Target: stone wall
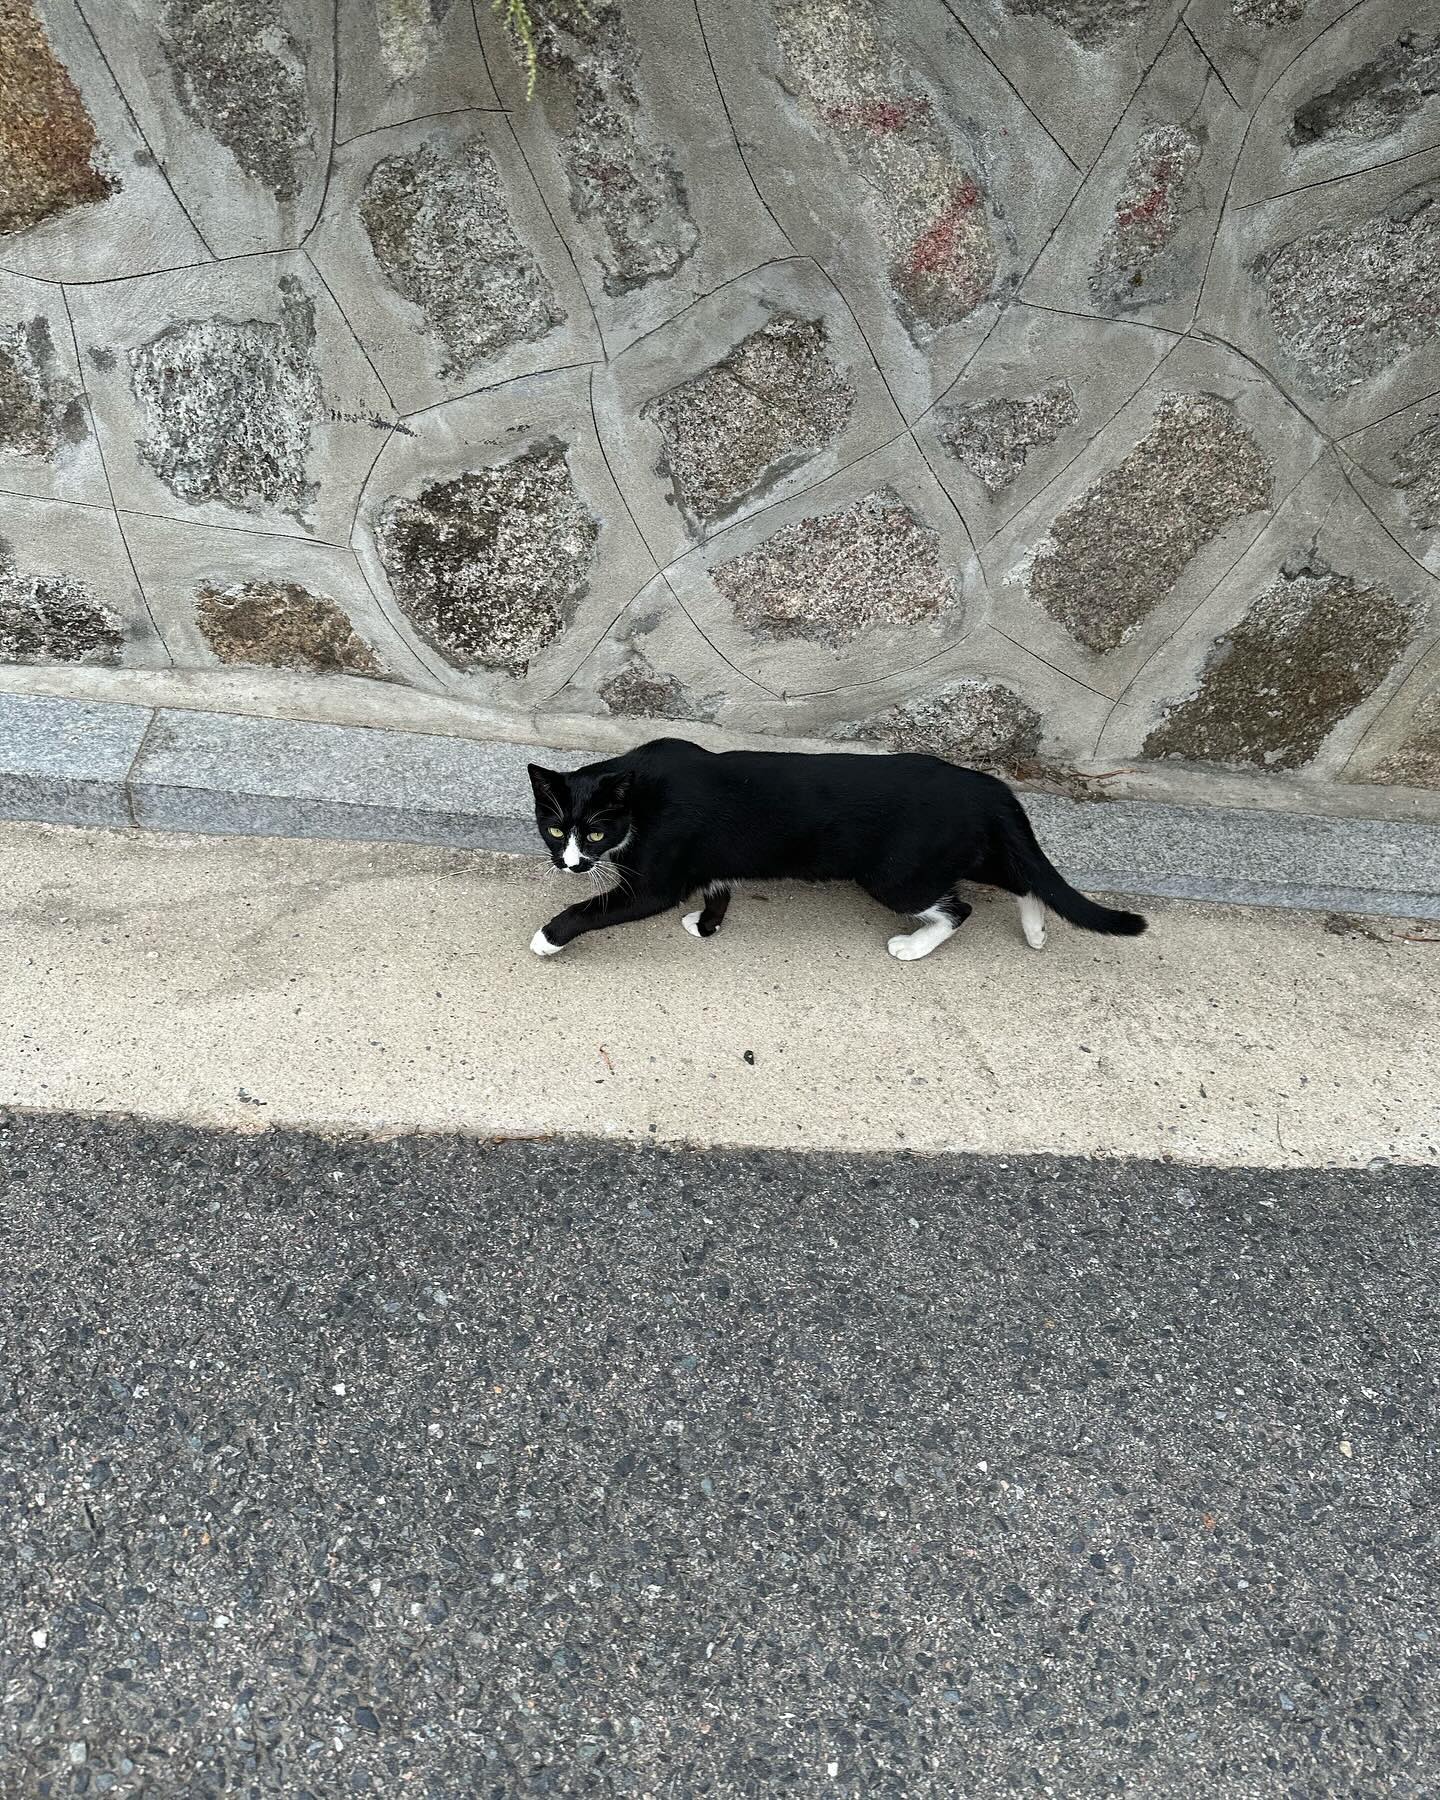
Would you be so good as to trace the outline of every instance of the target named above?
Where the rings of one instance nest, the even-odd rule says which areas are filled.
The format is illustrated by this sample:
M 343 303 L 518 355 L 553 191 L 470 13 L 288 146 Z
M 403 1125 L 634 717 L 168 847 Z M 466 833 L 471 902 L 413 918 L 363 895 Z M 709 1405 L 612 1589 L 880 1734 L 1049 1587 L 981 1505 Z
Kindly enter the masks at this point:
M 1101 792 L 1117 770 L 1142 788 L 1440 816 L 1440 10 L 1423 0 L 535 0 L 536 82 L 483 0 L 0 0 L 0 661 L 30 669 L 257 671 L 371 692 L 375 719 L 402 688 L 478 701 L 491 716 L 624 718 L 933 748 L 1038 781 Z

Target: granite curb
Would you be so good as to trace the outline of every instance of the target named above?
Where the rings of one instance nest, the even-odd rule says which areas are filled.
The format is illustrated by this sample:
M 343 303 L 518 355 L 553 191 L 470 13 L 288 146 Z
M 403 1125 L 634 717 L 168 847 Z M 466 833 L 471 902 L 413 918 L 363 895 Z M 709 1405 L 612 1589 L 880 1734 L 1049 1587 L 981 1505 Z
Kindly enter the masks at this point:
M 586 760 L 584 753 L 552 747 L 185 709 L 0 693 L 0 817 L 31 822 L 222 835 L 405 842 L 507 853 L 535 849 L 524 764 L 533 759 L 565 768 Z M 1440 827 L 1284 811 L 1172 804 L 1141 800 L 1080 801 L 1030 792 L 1025 802 L 1050 853 L 1076 884 L 1113 893 L 1440 919 Z

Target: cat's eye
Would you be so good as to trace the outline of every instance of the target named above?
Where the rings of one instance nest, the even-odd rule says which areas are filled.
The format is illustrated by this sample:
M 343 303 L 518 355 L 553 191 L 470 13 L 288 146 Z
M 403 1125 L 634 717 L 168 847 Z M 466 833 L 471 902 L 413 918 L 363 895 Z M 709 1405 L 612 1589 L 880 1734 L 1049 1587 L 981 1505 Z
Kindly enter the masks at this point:
M 554 826 L 546 827 L 548 837 L 558 840 L 563 838 L 565 834 L 562 828 Z
M 593 843 L 597 843 L 603 840 L 606 834 L 602 829 L 595 831 L 591 831 L 586 834 L 587 840 Z

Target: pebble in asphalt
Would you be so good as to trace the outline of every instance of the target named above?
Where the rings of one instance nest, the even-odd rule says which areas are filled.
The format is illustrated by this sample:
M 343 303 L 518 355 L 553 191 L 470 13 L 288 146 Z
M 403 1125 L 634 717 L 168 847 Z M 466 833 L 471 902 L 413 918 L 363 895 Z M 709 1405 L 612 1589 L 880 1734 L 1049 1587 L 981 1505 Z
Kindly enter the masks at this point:
M 1440 1788 L 1436 1458 L 1440 1178 L 1432 1171 L 1266 1173 L 1056 1160 L 801 1157 L 593 1144 L 209 1135 L 179 1127 L 47 1117 L 0 1119 L 0 1579 L 4 1661 L 0 1794 L 565 1796 L 1422 1795 Z

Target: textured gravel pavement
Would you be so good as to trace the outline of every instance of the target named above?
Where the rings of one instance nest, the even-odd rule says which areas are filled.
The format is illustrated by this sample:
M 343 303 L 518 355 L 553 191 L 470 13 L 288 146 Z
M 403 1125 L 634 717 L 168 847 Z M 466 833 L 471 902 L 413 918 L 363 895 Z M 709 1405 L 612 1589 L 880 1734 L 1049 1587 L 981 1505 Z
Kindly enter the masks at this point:
M 47 1117 L 0 1120 L 0 1659 L 0 1794 L 568 1796 L 1417 1795 L 1440 1790 L 1440 1582 L 1437 1565 L 1440 1176 L 1414 1168 L 1308 1174 L 1057 1160 L 794 1157 L 581 1143 L 349 1142 Z

